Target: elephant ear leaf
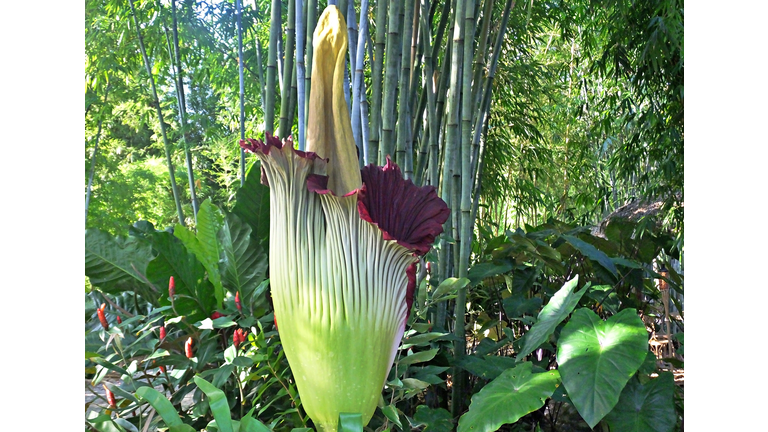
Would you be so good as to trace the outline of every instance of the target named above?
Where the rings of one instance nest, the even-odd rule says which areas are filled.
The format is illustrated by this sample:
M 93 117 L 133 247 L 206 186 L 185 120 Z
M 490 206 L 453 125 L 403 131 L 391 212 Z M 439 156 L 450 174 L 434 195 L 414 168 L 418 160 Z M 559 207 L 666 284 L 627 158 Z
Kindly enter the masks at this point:
M 557 359 L 563 383 L 572 402 L 589 426 L 593 427 L 614 408 L 618 402 L 623 388 L 643 363 L 648 351 L 648 336 L 644 325 L 634 309 L 626 309 L 604 321 L 589 309 L 583 308 L 575 311 L 560 333 Z
M 631 432 L 668 432 L 673 430 L 677 420 L 674 405 L 674 375 L 670 372 L 661 372 L 657 378 L 651 380 L 643 386 L 637 378 L 631 379 L 624 389 L 616 406 L 605 418 L 612 430 Z
M 515 422 L 525 415 L 542 407 L 547 398 L 551 397 L 560 382 L 559 371 L 551 370 L 539 373 L 532 373 L 532 363 L 525 362 L 511 369 L 508 369 L 473 396 L 469 410 L 459 419 L 458 432 L 492 432 L 497 430 L 503 425 Z

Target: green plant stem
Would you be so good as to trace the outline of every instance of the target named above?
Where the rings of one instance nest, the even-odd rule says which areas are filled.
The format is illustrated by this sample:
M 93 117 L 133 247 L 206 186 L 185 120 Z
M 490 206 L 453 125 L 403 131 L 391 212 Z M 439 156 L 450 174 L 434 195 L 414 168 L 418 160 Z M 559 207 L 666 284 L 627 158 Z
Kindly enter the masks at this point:
M 265 126 L 265 133 L 274 134 L 275 101 L 277 66 L 277 56 L 278 58 L 277 44 L 280 37 L 281 19 L 281 0 L 272 0 L 271 7 L 270 34 L 267 63 L 267 72 Z
M 166 161 L 169 173 L 172 191 L 179 219 L 179 223 L 185 227 L 185 220 L 181 205 L 175 177 L 174 167 L 171 156 L 171 147 L 167 137 L 165 125 L 161 108 L 155 84 L 154 76 L 152 74 L 152 68 L 144 46 L 143 40 L 137 18 L 134 5 L 133 0 L 129 0 L 132 16 L 136 30 L 141 53 L 143 58 L 146 70 L 150 80 L 152 94 L 155 107 L 159 122 L 166 155 Z

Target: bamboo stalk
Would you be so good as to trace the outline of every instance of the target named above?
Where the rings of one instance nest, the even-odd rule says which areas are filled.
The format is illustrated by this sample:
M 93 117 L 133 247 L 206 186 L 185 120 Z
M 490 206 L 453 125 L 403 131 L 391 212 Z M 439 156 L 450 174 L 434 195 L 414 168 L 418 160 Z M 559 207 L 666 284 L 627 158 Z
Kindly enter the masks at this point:
M 348 104 L 350 117 L 352 116 L 354 101 L 354 92 L 356 61 L 356 55 L 358 35 L 356 13 L 354 7 L 354 1 L 348 3 L 347 8 L 346 17 L 348 36 L 348 61 L 345 61 L 350 73 L 345 73 L 345 81 L 348 76 L 348 82 L 349 88 L 345 87 L 345 95 Z M 358 159 L 361 169 L 363 165 L 363 160 L 364 146 L 359 139 L 361 134 L 358 129 L 356 132 L 353 124 L 353 136 L 357 149 L 358 155 Z M 350 101 L 350 91 L 352 95 Z
M 292 76 L 294 72 L 293 62 L 294 58 L 295 32 L 295 8 L 296 10 L 295 0 L 288 0 L 288 14 L 285 33 L 286 33 L 285 56 L 283 74 L 283 87 L 281 93 L 281 100 L 279 130 L 278 136 L 282 138 L 288 137 L 291 133 L 291 128 L 293 121 L 293 113 L 291 109 L 290 101 Z
M 144 45 L 134 6 L 133 0 L 129 0 L 132 15 L 138 38 L 140 49 L 150 81 L 153 100 L 160 125 L 162 138 L 163 139 L 166 156 L 166 160 L 170 178 L 172 191 L 179 219 L 179 223 L 183 226 L 186 225 L 184 215 L 182 210 L 174 171 L 174 167 L 171 156 L 171 147 L 168 141 L 162 112 L 156 88 L 151 66 Z
M 401 50 L 401 44 L 399 26 L 401 22 L 400 16 L 400 12 L 402 5 L 402 0 L 396 0 L 391 3 L 388 19 L 388 29 L 386 49 L 387 59 L 382 98 L 382 120 L 381 137 L 379 145 L 379 165 L 384 165 L 386 161 L 387 156 L 393 157 L 395 148 L 394 133 L 395 123 L 394 109 L 396 100 L 396 95 L 399 77 L 397 59 Z
M 238 60 L 239 84 L 240 120 L 239 118 L 240 139 L 245 140 L 245 115 L 244 102 L 245 94 L 244 87 L 243 64 L 244 63 L 243 52 L 242 23 L 242 5 L 241 0 L 236 0 L 237 27 L 238 37 Z M 245 153 L 243 147 L 240 150 L 240 185 L 243 186 L 245 181 Z
M 277 69 L 277 61 L 278 53 L 277 48 L 278 39 L 280 39 L 281 17 L 281 0 L 272 0 L 271 7 L 270 35 L 267 62 L 267 76 L 265 114 L 265 132 L 271 134 L 274 132 L 275 102 L 275 89 Z
M 87 228 L 87 221 L 90 199 L 92 191 L 93 177 L 94 177 L 96 158 L 98 153 L 100 136 L 101 135 L 103 118 L 99 114 L 99 120 L 93 153 L 91 159 L 91 164 L 88 183 L 86 191 L 85 206 L 85 224 Z M 108 95 L 111 84 L 109 81 L 109 77 L 107 75 L 107 87 L 106 87 L 103 101 L 103 105 L 106 105 Z
M 361 6 L 359 28 L 359 36 L 357 41 L 355 61 L 354 63 L 355 77 L 353 81 L 353 98 L 351 122 L 353 134 L 359 150 L 362 150 L 361 164 L 366 166 L 369 162 L 369 157 L 367 141 L 368 136 L 363 136 L 364 134 L 362 122 L 368 122 L 364 117 L 361 122 L 362 112 L 362 101 L 365 97 L 364 84 L 364 64 L 366 33 L 368 30 L 368 21 L 367 17 L 369 0 L 361 0 Z
M 185 93 L 183 85 L 183 79 L 182 64 L 179 46 L 178 27 L 176 12 L 176 1 L 172 0 L 173 35 L 174 43 L 174 61 L 177 77 L 177 94 L 179 98 L 179 117 L 180 115 L 185 157 L 185 161 L 187 169 L 189 188 L 195 223 L 197 226 L 197 214 L 199 207 L 196 194 L 195 185 L 193 164 L 187 140 L 188 133 L 187 129 Z
M 378 1 L 376 15 L 376 34 L 374 55 L 371 59 L 372 63 L 372 96 L 370 125 L 370 134 L 368 144 L 368 152 L 369 158 L 367 163 L 378 163 L 382 118 L 381 114 L 382 98 L 382 88 L 384 64 L 383 61 L 386 39 L 386 26 L 389 1 Z
M 305 98 L 305 72 L 304 49 L 305 28 L 306 22 L 304 19 L 304 10 L 305 4 L 303 0 L 294 0 L 297 2 L 296 7 L 295 23 L 296 33 L 296 61 L 296 68 L 297 100 L 298 122 L 298 146 L 300 150 L 305 150 L 305 118 L 304 114 Z
M 451 169 L 450 175 L 443 174 L 443 187 L 450 190 L 451 204 L 452 233 L 455 241 L 453 249 L 454 265 L 460 272 L 459 254 L 462 239 L 457 235 L 460 228 L 459 207 L 461 170 L 458 162 L 461 158 L 459 142 L 461 136 L 459 131 L 460 103 L 462 81 L 460 77 L 462 62 L 466 2 L 462 0 L 457 0 L 454 16 L 454 24 L 452 54 L 450 76 L 450 87 L 448 95 L 447 114 L 445 170 L 450 163 Z M 454 333 L 457 339 L 454 343 L 454 358 L 459 359 L 465 356 L 466 344 L 464 322 L 465 303 L 459 295 L 456 300 L 454 316 L 455 320 Z M 452 398 L 451 412 L 454 417 L 458 417 L 463 410 L 464 386 L 465 375 L 460 367 L 455 367 L 453 375 Z
M 410 180 L 413 176 L 413 162 L 412 139 L 410 125 L 410 99 L 409 101 L 410 91 L 411 65 L 412 59 L 410 55 L 402 60 L 402 64 L 399 82 L 399 91 L 400 97 L 397 124 L 398 129 L 397 134 L 396 161 L 399 165 L 403 167 L 404 177 Z M 412 43 L 413 30 L 411 24 L 414 13 L 412 0 L 405 0 L 405 6 L 404 17 L 402 21 L 403 27 L 402 44 L 401 53 L 411 53 L 410 47 Z
M 307 21 L 305 32 L 306 38 L 306 48 L 305 52 L 306 56 L 305 73 L 305 90 L 304 109 L 305 129 L 308 114 L 309 104 L 309 100 L 311 89 L 311 78 L 313 51 L 312 38 L 317 22 L 317 11 L 318 5 L 317 0 L 308 0 L 307 3 L 306 15 Z

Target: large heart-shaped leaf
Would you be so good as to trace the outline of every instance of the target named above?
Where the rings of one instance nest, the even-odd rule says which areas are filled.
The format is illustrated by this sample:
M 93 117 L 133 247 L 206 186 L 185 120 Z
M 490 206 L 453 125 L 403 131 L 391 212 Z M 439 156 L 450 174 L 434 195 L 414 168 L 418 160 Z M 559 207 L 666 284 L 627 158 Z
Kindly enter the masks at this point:
M 85 275 L 89 277 L 91 284 L 109 293 L 118 293 L 124 291 L 138 290 L 147 301 L 153 302 L 152 296 L 147 295 L 149 288 L 143 278 L 147 265 L 153 258 L 152 249 L 149 244 L 136 237 L 114 237 L 97 229 L 88 229 L 85 233 Z
M 472 397 L 469 410 L 459 419 L 458 432 L 476 431 L 489 432 L 496 431 L 504 424 L 514 423 L 523 416 L 540 408 L 553 393 L 560 382 L 560 377 L 557 370 L 552 370 L 541 373 L 531 373 L 532 363 L 525 362 L 512 369 L 507 370 Z
M 524 336 L 523 341 L 523 345 L 516 357 L 516 361 L 520 361 L 526 356 L 532 352 L 543 343 L 548 340 L 550 335 L 554 332 L 557 326 L 572 312 L 587 289 L 586 287 L 576 293 L 573 291 L 577 288 L 578 282 L 578 275 L 565 283 L 561 289 L 551 298 L 549 302 L 541 311 L 538 316 L 537 321 Z
M 676 423 L 676 417 L 674 405 L 674 375 L 669 372 L 662 372 L 659 377 L 643 385 L 636 379 L 630 380 L 624 389 L 616 406 L 605 418 L 612 430 L 627 432 L 667 432 L 672 431 Z
M 246 224 L 235 214 L 227 213 L 223 225 L 218 234 L 218 238 L 221 250 L 220 272 L 222 276 L 222 282 L 226 288 L 233 292 L 240 292 L 242 304 L 253 304 L 252 294 L 264 279 L 268 264 L 268 259 L 261 247 L 251 236 L 251 227 Z
M 572 402 L 589 426 L 593 427 L 614 408 L 625 385 L 642 364 L 648 350 L 648 340 L 645 326 L 634 309 L 626 309 L 604 322 L 591 310 L 583 308 L 575 311 L 570 320 L 563 328 L 558 343 L 557 360 L 564 385 Z
M 214 293 L 218 309 L 221 305 L 224 297 L 224 290 L 219 269 L 220 248 L 217 236 L 223 224 L 223 216 L 220 210 L 208 200 L 201 204 L 197 217 L 197 235 L 178 223 L 174 229 L 174 234 L 196 257 L 203 265 L 208 273 L 208 278 L 214 286 Z

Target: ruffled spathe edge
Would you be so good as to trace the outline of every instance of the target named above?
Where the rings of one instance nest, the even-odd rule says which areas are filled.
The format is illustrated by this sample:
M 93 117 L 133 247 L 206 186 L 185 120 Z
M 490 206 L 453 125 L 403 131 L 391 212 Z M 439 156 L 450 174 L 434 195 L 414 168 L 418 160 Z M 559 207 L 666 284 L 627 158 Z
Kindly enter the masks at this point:
M 361 171 L 363 183 L 358 195 L 358 212 L 363 219 L 377 226 L 382 232 L 385 240 L 394 240 L 399 244 L 419 255 L 424 255 L 429 251 L 437 236 L 443 232 L 443 225 L 450 214 L 450 210 L 442 199 L 437 195 L 435 186 L 418 187 L 411 181 L 403 178 L 400 168 L 387 157 L 386 166 L 380 167 L 372 164 L 365 167 Z

